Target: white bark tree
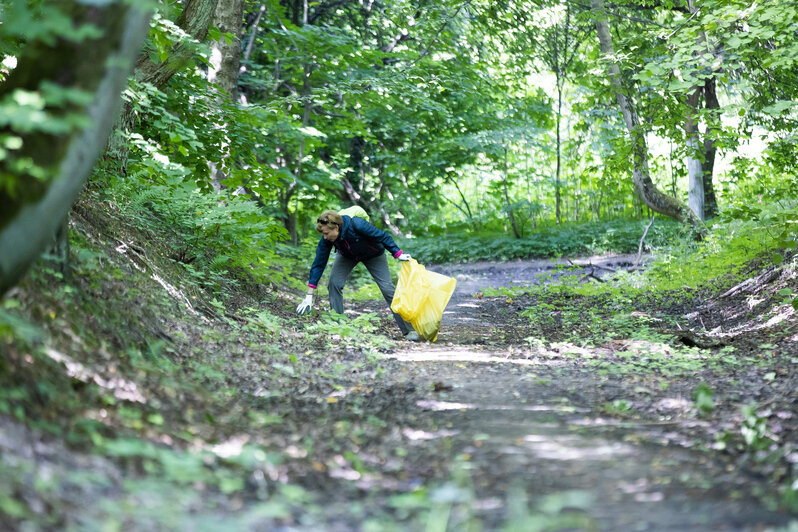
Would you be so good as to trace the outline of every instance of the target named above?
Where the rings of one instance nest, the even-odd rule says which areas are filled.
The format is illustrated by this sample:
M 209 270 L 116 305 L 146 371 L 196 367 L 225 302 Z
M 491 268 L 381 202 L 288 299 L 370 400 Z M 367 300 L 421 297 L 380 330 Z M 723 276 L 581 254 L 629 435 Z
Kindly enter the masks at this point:
M 704 217 L 704 199 L 705 201 L 703 171 L 700 151 L 703 151 L 703 144 L 700 137 L 699 126 L 697 117 L 700 99 L 703 93 L 703 83 L 702 86 L 695 86 L 691 88 L 687 98 L 687 104 L 689 109 L 685 125 L 687 156 L 686 163 L 688 174 L 688 205 L 694 214 L 703 221 Z M 696 14 L 696 9 L 692 0 L 688 0 L 688 6 L 691 14 Z M 706 40 L 701 33 L 698 40 L 699 45 Z

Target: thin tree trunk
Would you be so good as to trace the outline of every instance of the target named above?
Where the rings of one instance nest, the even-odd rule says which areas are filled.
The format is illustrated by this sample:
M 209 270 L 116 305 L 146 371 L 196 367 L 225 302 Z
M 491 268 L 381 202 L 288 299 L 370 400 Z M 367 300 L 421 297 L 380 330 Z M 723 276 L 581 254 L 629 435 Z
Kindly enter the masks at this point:
M 472 212 L 470 207 L 460 187 L 456 180 L 452 179 L 449 175 L 446 175 L 444 179 L 453 184 L 457 191 L 463 203 L 464 207 L 460 207 L 457 203 L 452 202 L 457 208 L 467 216 L 469 222 L 473 228 L 474 224 L 475 226 Z
M 617 63 L 611 62 L 608 67 L 608 75 L 619 106 L 631 138 L 633 165 L 633 183 L 638 196 L 655 212 L 669 216 L 682 222 L 693 226 L 700 236 L 706 233 L 706 228 L 702 221 L 686 205 L 662 193 L 652 181 L 649 173 L 648 154 L 644 128 L 640 125 L 638 116 L 632 107 L 623 89 L 620 69 Z M 591 0 L 590 4 L 593 11 L 602 54 L 607 58 L 614 57 L 614 49 L 605 12 L 603 0 Z
M 307 63 L 303 65 L 303 78 L 301 92 L 301 99 L 303 107 L 302 124 L 303 131 L 309 125 L 312 108 L 312 99 L 310 82 L 310 78 L 312 67 Z M 303 177 L 305 150 L 305 142 L 304 133 L 300 136 L 297 154 L 297 166 L 294 173 L 295 177 L 295 185 L 298 190 Z M 296 225 L 296 213 L 290 211 L 290 205 L 286 205 L 289 218 L 292 222 L 292 227 L 288 228 L 291 235 L 291 242 L 298 245 L 298 235 Z M 307 0 L 303 0 L 303 5 L 302 26 L 306 25 L 308 21 L 307 18 L 308 13 Z
M 514 215 L 514 211 L 510 202 L 508 191 L 508 170 L 507 153 L 507 149 L 505 146 L 504 151 L 504 178 L 503 182 L 504 188 L 504 194 L 509 217 L 511 225 L 515 238 L 521 238 L 520 234 L 517 227 Z
M 259 25 L 263 15 L 266 10 L 266 5 L 261 5 L 258 10 L 257 15 L 252 27 L 250 35 L 243 57 L 243 61 L 248 61 L 250 58 L 254 47 L 254 43 L 256 39 Z
M 364 149 L 366 145 L 365 140 L 360 136 L 356 136 L 351 139 L 349 155 L 349 169 L 342 181 L 343 188 L 342 193 L 342 201 L 348 201 L 354 204 L 364 206 L 360 204 L 363 201 L 361 193 L 363 170 Z
M 558 103 L 556 119 L 556 163 L 555 186 L 555 205 L 556 223 L 561 224 L 561 185 L 560 181 L 561 167 L 561 137 L 560 132 L 562 97 L 562 92 L 558 80 L 557 84 L 558 98 Z
M 717 202 L 713 182 L 713 176 L 716 153 L 716 149 L 714 138 L 720 130 L 720 126 L 719 111 L 720 107 L 716 92 L 715 83 L 715 78 L 706 78 L 704 89 L 706 108 L 709 112 L 709 121 L 704 141 L 704 165 L 703 180 L 705 197 L 704 210 L 705 218 L 712 218 L 717 216 L 718 210 Z
M 150 11 L 122 1 L 92 5 L 70 0 L 62 0 L 56 6 L 78 26 L 88 22 L 101 29 L 98 37 L 78 41 L 63 39 L 49 42 L 33 39 L 21 50 L 17 66 L 0 87 L 0 100 L 18 89 L 37 91 L 44 81 L 89 92 L 93 95 L 89 106 L 63 109 L 58 111 L 81 113 L 90 119 L 92 125 L 58 136 L 42 132 L 26 134 L 21 148 L 0 163 L 0 174 L 18 185 L 13 197 L 0 189 L 0 297 L 15 284 L 50 243 L 57 229 L 62 225 L 108 139 L 132 65 L 148 32 Z M 52 176 L 45 180 L 34 178 L 29 171 L 11 163 L 28 158 Z M 0 133 L 13 133 L 7 126 Z

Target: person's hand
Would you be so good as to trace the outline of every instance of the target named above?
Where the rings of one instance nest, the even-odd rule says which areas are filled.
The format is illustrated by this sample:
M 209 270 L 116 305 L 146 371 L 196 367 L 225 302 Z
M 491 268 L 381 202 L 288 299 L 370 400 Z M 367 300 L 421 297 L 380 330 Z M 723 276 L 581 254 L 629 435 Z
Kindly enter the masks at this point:
M 308 314 L 312 311 L 313 305 L 313 294 L 307 294 L 301 302 L 296 309 L 296 313 L 300 315 Z
M 403 261 L 408 261 L 412 258 L 410 254 L 406 253 L 402 253 L 398 258 L 398 260 Z

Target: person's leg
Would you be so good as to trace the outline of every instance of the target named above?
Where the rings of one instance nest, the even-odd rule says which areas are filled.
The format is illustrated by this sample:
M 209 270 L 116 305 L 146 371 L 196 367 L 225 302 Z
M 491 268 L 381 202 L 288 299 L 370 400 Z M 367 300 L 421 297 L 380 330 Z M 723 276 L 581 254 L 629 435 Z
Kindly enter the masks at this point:
M 344 314 L 343 295 L 343 289 L 351 273 L 357 262 L 351 259 L 345 257 L 338 253 L 334 261 L 332 268 L 328 286 L 329 292 L 329 299 L 332 310 L 340 314 Z
M 386 254 L 384 254 L 364 262 L 364 264 L 379 288 L 385 300 L 390 308 L 395 292 L 395 287 L 391 277 Z M 393 312 L 394 318 L 403 335 L 406 335 L 411 329 L 407 323 L 397 313 Z

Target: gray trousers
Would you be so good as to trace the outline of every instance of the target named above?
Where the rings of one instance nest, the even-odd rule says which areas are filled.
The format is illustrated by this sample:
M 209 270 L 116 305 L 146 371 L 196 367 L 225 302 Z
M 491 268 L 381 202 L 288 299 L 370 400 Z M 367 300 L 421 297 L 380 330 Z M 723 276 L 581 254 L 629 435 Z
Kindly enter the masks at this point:
M 328 287 L 331 309 L 340 314 L 344 314 L 343 295 L 343 289 L 353 269 L 357 265 L 357 261 L 346 257 L 338 252 L 333 264 Z M 362 262 L 366 267 L 379 288 L 390 309 L 395 290 L 388 266 L 387 257 L 384 253 L 379 256 Z M 411 330 L 407 323 L 396 313 L 392 311 L 395 321 L 404 336 Z

